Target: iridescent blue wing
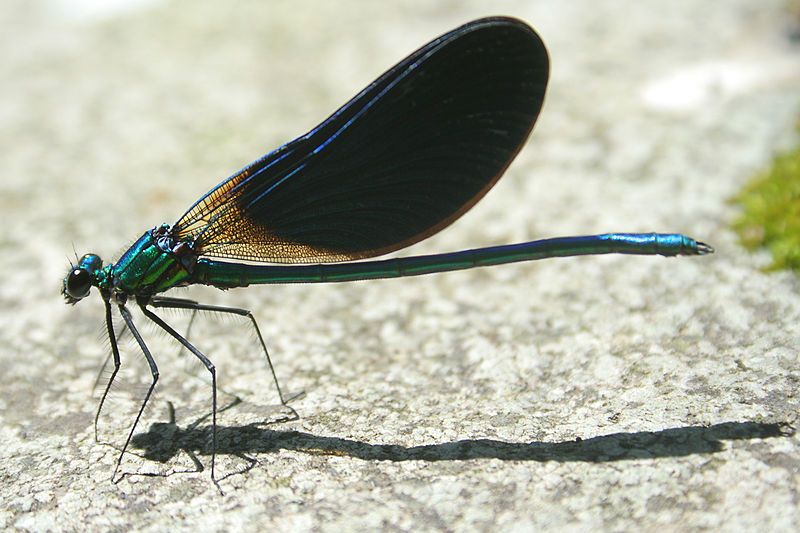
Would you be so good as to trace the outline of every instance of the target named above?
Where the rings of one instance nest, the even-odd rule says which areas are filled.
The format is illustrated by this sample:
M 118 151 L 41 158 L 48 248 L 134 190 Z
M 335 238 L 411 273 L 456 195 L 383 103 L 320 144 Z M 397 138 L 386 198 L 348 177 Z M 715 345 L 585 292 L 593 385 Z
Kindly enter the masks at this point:
M 496 182 L 524 144 L 538 116 L 544 98 L 549 70 L 547 51 L 537 33 L 522 21 L 508 18 L 487 18 L 473 21 L 435 39 L 394 66 L 310 132 L 264 156 L 217 186 L 188 210 L 174 226 L 179 237 L 195 240 L 195 248 L 202 256 L 282 263 L 334 262 L 376 256 L 408 246 L 444 228 L 473 206 Z

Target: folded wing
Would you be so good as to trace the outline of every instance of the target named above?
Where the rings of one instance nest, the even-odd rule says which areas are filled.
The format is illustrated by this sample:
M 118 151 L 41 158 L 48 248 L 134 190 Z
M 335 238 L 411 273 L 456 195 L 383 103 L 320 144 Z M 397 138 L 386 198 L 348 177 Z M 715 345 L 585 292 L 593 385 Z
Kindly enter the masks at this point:
M 510 18 L 487 18 L 468 23 L 430 42 L 390 69 L 312 131 L 261 158 L 217 186 L 188 210 L 173 227 L 179 237 L 193 240 L 200 256 L 282 263 L 335 262 L 376 256 L 408 246 L 444 228 L 475 204 L 497 181 L 527 139 L 543 103 L 549 69 L 548 54 L 539 36 L 526 23 Z

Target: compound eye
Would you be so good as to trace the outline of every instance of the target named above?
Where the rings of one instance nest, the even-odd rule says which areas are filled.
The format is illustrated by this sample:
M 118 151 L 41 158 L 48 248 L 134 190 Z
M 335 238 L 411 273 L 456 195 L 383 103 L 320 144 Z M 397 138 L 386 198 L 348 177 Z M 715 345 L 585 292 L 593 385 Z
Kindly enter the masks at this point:
M 68 275 L 66 283 L 66 291 L 69 296 L 75 299 L 81 299 L 87 296 L 92 286 L 92 274 L 86 270 L 80 268 L 76 268 Z

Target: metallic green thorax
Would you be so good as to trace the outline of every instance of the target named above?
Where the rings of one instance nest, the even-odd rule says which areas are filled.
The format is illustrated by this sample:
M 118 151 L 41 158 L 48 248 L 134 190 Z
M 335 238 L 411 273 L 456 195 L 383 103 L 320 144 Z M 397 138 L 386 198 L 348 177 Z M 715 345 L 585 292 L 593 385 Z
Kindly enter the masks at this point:
M 99 287 L 113 290 L 130 295 L 147 296 L 165 291 L 173 287 L 188 284 L 191 276 L 190 271 L 194 263 L 194 257 L 189 243 L 172 241 L 167 224 L 146 232 L 123 254 L 115 264 L 106 266 L 100 273 Z

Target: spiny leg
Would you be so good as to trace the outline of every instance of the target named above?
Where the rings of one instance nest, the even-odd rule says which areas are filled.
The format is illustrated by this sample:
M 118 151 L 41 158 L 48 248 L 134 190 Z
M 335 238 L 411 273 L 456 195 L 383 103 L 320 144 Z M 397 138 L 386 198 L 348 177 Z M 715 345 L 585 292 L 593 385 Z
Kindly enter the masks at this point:
M 120 368 L 121 362 L 120 355 L 115 332 L 113 327 L 111 305 L 108 298 L 104 298 L 105 308 L 105 313 L 107 332 L 111 346 L 114 368 L 102 395 L 95 415 L 94 424 L 95 441 L 99 443 L 98 430 L 98 421 L 105 401 Z M 95 387 L 101 378 L 99 374 L 95 384 Z M 106 367 L 104 362 L 103 368 Z
M 113 358 L 113 346 L 111 350 L 107 355 L 102 364 L 94 381 L 92 388 L 93 391 L 97 390 L 103 378 L 106 369 L 109 363 Z M 124 323 L 120 332 L 120 333 L 114 337 L 117 344 L 126 331 L 127 327 Z M 109 334 L 109 346 L 111 346 L 111 337 Z
M 136 328 L 129 310 L 122 304 L 117 304 L 120 312 L 128 328 L 134 337 L 143 353 L 150 367 L 153 380 L 145 396 L 118 460 L 112 478 L 112 483 L 120 467 L 124 454 L 128 447 L 140 419 L 159 378 L 159 374 L 157 366 L 154 359 L 140 334 Z
M 163 296 L 157 296 L 151 298 L 150 304 L 157 308 L 178 309 L 186 309 L 192 311 L 190 317 L 184 336 L 187 341 L 190 341 L 192 328 L 193 328 L 194 322 L 198 313 L 198 309 L 194 309 L 189 305 L 198 305 L 198 302 L 193 300 Z M 185 348 L 182 344 L 179 348 L 178 354 L 179 356 Z
M 297 394 L 289 398 L 284 398 L 273 364 L 259 327 L 255 318 L 251 311 L 241 308 L 203 304 L 197 302 L 192 300 L 166 297 L 153 297 L 150 302 L 153 307 L 160 308 L 183 309 L 192 310 L 192 321 L 198 311 L 203 311 L 225 313 L 232 314 L 248 318 L 251 322 L 264 352 L 266 360 L 282 405 L 290 410 L 292 417 L 295 419 L 299 418 L 297 412 L 287 403 L 303 394 Z
M 211 478 L 221 493 L 221 490 L 216 480 L 215 473 L 216 439 L 217 425 L 216 421 L 217 411 L 217 391 L 216 372 L 214 364 L 201 352 L 178 333 L 173 328 L 157 315 L 148 309 L 147 310 L 145 302 L 140 302 L 140 307 L 143 313 L 151 320 L 184 346 L 202 362 L 211 374 L 212 382 L 212 449 Z

